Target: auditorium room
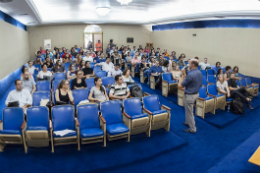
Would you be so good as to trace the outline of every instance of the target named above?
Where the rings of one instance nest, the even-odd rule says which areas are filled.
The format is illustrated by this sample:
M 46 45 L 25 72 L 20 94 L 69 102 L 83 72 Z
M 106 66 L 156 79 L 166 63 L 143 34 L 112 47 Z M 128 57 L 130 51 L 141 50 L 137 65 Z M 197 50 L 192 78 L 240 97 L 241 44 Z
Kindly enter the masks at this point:
M 0 0 L 0 114 L 0 173 L 7 173 L 182 173 L 260 173 L 260 97 L 259 93 L 260 75 L 258 71 L 260 64 L 260 0 L 255 0 Z

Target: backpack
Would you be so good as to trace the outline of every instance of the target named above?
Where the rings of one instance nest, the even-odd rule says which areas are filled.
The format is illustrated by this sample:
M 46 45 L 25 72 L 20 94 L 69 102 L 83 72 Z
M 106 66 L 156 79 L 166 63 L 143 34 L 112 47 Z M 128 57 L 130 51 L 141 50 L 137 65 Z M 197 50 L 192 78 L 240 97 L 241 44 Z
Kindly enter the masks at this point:
M 243 114 L 244 112 L 244 105 L 242 101 L 238 99 L 234 99 L 231 103 L 231 105 L 230 109 L 231 113 L 238 114 Z
M 143 96 L 143 93 L 141 89 L 138 85 L 135 85 L 131 87 L 130 90 L 131 96 L 140 98 L 141 100 Z

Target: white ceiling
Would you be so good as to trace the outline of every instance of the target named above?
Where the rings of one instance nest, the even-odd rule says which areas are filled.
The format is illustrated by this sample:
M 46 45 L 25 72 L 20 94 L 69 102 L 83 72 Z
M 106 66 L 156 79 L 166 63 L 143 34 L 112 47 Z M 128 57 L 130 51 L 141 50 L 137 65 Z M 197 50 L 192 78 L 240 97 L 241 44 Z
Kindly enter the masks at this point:
M 260 19 L 260 0 L 132 0 L 132 2 L 127 5 L 122 5 L 116 0 L 13 0 L 13 2 L 7 3 L 0 3 L 0 10 L 10 15 L 26 25 L 56 24 L 57 23 L 90 23 L 95 24 L 112 23 L 135 24 L 152 24 L 192 20 L 211 19 L 217 19 L 221 17 L 232 18 L 253 18 Z M 95 10 L 98 7 L 110 7 L 111 9 L 110 13 L 104 17 L 100 17 Z M 18 14 L 29 14 L 25 16 L 21 16 Z M 36 22 L 33 24 L 28 24 L 31 22 Z

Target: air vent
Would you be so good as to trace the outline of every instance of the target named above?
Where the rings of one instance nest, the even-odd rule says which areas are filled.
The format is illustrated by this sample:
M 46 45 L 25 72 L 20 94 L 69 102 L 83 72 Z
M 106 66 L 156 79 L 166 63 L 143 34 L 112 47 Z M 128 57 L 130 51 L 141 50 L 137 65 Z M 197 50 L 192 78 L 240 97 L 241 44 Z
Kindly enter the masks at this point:
M 0 3 L 8 3 L 14 1 L 12 0 L 0 0 Z

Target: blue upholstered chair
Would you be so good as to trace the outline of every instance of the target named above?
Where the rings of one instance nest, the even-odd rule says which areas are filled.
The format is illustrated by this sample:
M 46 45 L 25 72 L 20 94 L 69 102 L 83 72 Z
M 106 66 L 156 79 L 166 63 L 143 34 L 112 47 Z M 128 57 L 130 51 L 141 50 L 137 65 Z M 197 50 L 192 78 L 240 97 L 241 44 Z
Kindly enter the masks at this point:
M 95 66 L 97 67 L 93 67 L 95 68 L 93 69 L 95 74 L 99 71 L 101 71 L 101 67 L 99 66 Z
M 216 86 L 216 80 L 214 76 L 215 75 L 211 75 L 207 77 L 207 80 L 209 84 L 215 84 Z
M 198 66 L 198 70 L 201 70 L 201 68 L 202 67 Z
M 205 113 L 211 112 L 211 113 L 215 114 L 215 101 L 214 97 L 210 96 L 207 95 L 206 87 L 202 86 L 199 91 L 199 97 L 196 101 L 196 115 L 202 117 L 204 120 Z
M 81 105 L 77 106 L 77 112 L 79 124 L 78 133 L 80 136 L 81 137 L 77 139 L 80 140 L 81 140 L 81 144 L 86 144 L 100 142 L 104 142 L 104 146 L 106 146 L 106 122 L 102 116 L 99 117 L 98 108 L 96 104 L 89 104 L 85 105 Z
M 79 125 L 77 118 L 74 117 L 74 107 L 71 105 L 60 105 L 58 106 L 54 106 L 52 109 L 52 121 L 51 136 L 52 152 L 54 152 L 54 146 L 57 145 L 74 144 L 78 144 L 78 150 L 80 149 L 80 145 L 78 141 L 79 134 L 77 134 L 77 129 Z M 57 132 L 62 131 L 65 130 L 70 130 L 71 132 L 66 134 L 63 136 L 61 136 L 54 133 Z
M 205 70 L 200 70 L 203 76 L 207 77 L 207 74 Z
M 36 91 L 49 91 L 50 93 L 51 89 L 51 86 L 50 81 L 40 81 L 36 82 Z
M 87 86 L 87 87 L 89 90 L 89 92 L 94 85 L 95 87 L 94 78 L 88 78 L 90 79 L 86 79 L 85 82 Z
M 80 102 L 84 100 L 88 100 L 89 92 L 89 90 L 85 88 L 83 89 L 76 89 L 72 91 L 73 96 L 74 98 L 75 108 L 77 108 L 77 106 Z
M 52 92 L 55 92 L 59 84 L 62 80 L 54 80 L 52 83 Z
M 35 107 L 31 107 L 27 109 L 27 127 L 25 131 L 25 139 L 27 146 L 38 147 L 44 147 L 49 146 L 49 127 L 51 126 L 51 122 L 49 119 L 49 111 L 47 107 L 43 106 L 37 106 Z
M 257 83 L 252 83 L 251 79 L 249 78 L 245 78 L 247 86 L 249 86 L 253 87 L 253 94 L 254 96 L 258 96 L 259 88 L 259 84 Z
M 46 68 L 48 69 L 46 70 L 51 72 L 52 70 L 52 68 Z
M 240 81 L 241 87 L 245 88 L 249 93 L 253 95 L 254 91 L 254 88 L 251 86 L 250 85 L 248 86 L 246 82 L 245 78 L 241 78 Z
M 240 87 L 241 87 L 240 81 L 238 80 L 236 80 L 237 86 Z
M 163 73 L 162 76 L 162 95 L 166 97 L 167 97 L 169 92 L 172 91 L 173 91 L 177 92 L 178 82 L 177 80 L 174 80 L 171 73 Z
M 136 98 L 132 98 L 128 99 L 125 99 L 124 102 L 124 110 L 123 114 L 129 118 L 125 118 L 126 121 L 130 121 L 130 132 L 133 136 L 133 134 L 137 134 L 145 132 L 149 138 L 150 136 L 150 120 L 148 116 L 148 114 L 142 112 L 142 107 L 140 99 Z
M 216 85 L 211 84 L 213 85 L 208 85 L 208 88 L 207 86 L 209 96 L 210 96 L 214 97 L 215 101 L 215 109 L 220 109 L 225 110 L 226 100 L 226 95 L 221 93 L 219 93 L 218 94 L 217 89 Z
M 37 72 L 38 70 L 41 71 L 41 64 L 37 64 L 33 65 L 35 68 L 38 68 Z
M 94 68 L 94 67 L 96 63 L 94 62 L 90 62 L 90 68 Z
M 101 114 L 105 120 L 106 122 L 106 131 L 107 137 L 109 141 L 118 139 L 123 138 L 127 138 L 129 143 L 130 139 L 130 130 L 129 132 L 130 126 L 130 121 L 123 121 L 123 119 L 121 111 L 121 105 L 119 101 L 117 100 L 112 100 L 110 101 L 102 102 L 101 105 Z M 130 117 L 125 117 L 125 114 L 124 116 L 124 120 Z
M 212 69 L 207 69 L 207 71 L 206 71 L 208 76 L 214 76 L 214 70 Z
M 103 84 L 106 88 L 110 89 L 110 86 L 114 84 L 115 84 L 115 78 L 113 77 L 103 77 L 102 80 L 102 86 Z
M 135 67 L 132 63 L 131 66 L 131 70 L 132 74 L 131 72 L 132 77 L 136 77 L 134 76 L 140 72 L 139 65 L 140 67 L 140 63 L 136 63 Z
M 2 122 L 0 125 L 0 152 L 2 152 L 6 144 L 23 144 L 24 146 L 25 152 L 27 152 L 27 147 L 25 141 L 25 136 L 24 132 L 26 123 L 24 120 L 24 113 L 23 108 L 17 107 L 10 107 L 12 108 L 7 108 L 3 109 L 2 118 Z
M 98 71 L 96 74 L 96 76 L 102 78 L 102 77 L 106 77 L 107 76 L 106 71 Z
M 40 106 L 41 99 L 49 99 L 50 102 L 51 99 L 50 94 L 52 94 L 48 91 L 36 91 L 38 92 L 34 92 L 33 95 L 33 101 L 32 106 Z
M 140 69 L 140 82 L 143 83 L 144 83 L 145 79 L 149 77 L 148 76 L 147 74 L 144 74 L 144 71 L 146 70 Z M 127 64 L 127 63 L 126 62 L 126 64 Z M 126 67 L 127 67 L 127 66 L 126 65 Z
M 55 73 L 55 80 L 62 80 L 66 79 L 65 73 Z
M 72 63 L 65 63 L 64 66 L 66 71 L 69 69 L 69 65 Z M 67 74 L 68 73 L 66 73 L 66 74 Z
M 207 78 L 204 76 L 203 75 L 202 81 L 202 85 L 207 86 L 208 85 Z
M 150 121 L 151 130 L 156 130 L 161 128 L 165 128 L 167 132 L 170 128 L 170 122 L 171 112 L 170 114 L 171 109 L 168 107 L 164 105 L 160 105 L 159 97 L 156 95 L 152 95 L 143 98 L 143 107 L 144 113 L 147 113 L 149 117 Z

